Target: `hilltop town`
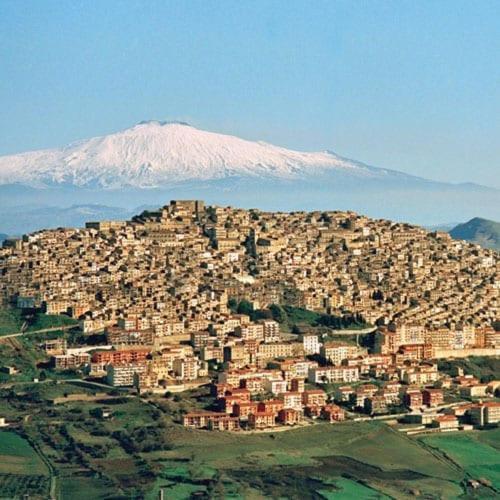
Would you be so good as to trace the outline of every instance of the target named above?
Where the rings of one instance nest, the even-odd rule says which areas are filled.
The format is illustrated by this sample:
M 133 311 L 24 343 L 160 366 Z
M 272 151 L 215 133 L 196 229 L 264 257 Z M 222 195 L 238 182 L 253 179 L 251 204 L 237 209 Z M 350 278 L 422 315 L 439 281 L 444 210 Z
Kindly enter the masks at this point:
M 500 333 L 498 329 L 499 257 L 497 252 L 451 238 L 447 233 L 428 231 L 408 224 L 372 219 L 349 212 L 270 212 L 213 206 L 197 201 L 174 201 L 157 211 L 146 211 L 129 221 L 88 222 L 84 229 L 59 229 L 36 232 L 15 240 L 6 240 L 0 252 L 0 298 L 4 306 L 73 318 L 86 339 L 105 334 L 103 342 L 71 345 L 65 336 L 45 341 L 42 345 L 54 371 L 75 370 L 88 380 L 102 380 L 111 387 L 129 387 L 142 395 L 176 393 L 210 384 L 213 398 L 211 407 L 183 414 L 184 426 L 216 430 L 267 429 L 282 425 L 299 425 L 319 419 L 335 422 L 364 415 L 409 414 L 408 420 L 438 429 L 458 429 L 461 425 L 498 423 L 500 406 L 494 399 L 498 382 L 483 383 L 472 375 L 457 371 L 454 376 L 438 371 L 438 359 L 500 355 Z M 457 411 L 446 409 L 450 396 L 452 402 L 466 402 Z

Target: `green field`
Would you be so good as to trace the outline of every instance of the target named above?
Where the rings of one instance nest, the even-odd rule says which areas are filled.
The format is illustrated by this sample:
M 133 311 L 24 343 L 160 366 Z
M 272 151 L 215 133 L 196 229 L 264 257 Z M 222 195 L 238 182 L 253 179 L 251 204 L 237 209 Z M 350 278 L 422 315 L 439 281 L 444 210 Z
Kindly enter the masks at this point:
M 176 481 L 188 484 L 199 484 L 203 479 L 202 472 L 208 467 L 217 470 L 217 478 L 210 480 L 211 487 L 221 490 L 236 489 L 241 495 L 250 488 L 272 498 L 285 497 L 292 491 L 297 492 L 297 498 L 316 498 L 314 492 L 338 494 L 339 488 L 335 481 L 348 478 L 354 480 L 354 484 L 349 482 L 342 483 L 352 491 L 361 488 L 370 488 L 372 493 L 400 498 L 409 498 L 417 491 L 430 497 L 440 494 L 444 498 L 455 498 L 462 493 L 461 483 L 463 476 L 457 469 L 443 460 L 439 460 L 416 442 L 408 439 L 383 424 L 366 423 L 319 424 L 306 428 L 271 434 L 234 434 L 193 431 L 177 428 L 167 431 L 172 450 L 143 454 L 143 458 L 155 459 L 165 465 L 165 458 Z M 172 475 L 164 475 L 165 479 L 173 479 Z M 359 485 L 359 480 L 367 486 Z
M 58 493 L 61 500 L 85 500 L 107 498 L 114 490 L 112 485 L 101 479 L 98 479 L 91 474 L 84 475 L 78 474 L 61 476 L 58 481 L 59 487 Z
M 45 464 L 36 452 L 26 440 L 14 432 L 4 431 L 0 431 L 0 498 L 20 498 L 25 495 L 28 494 L 35 498 L 46 498 L 50 481 L 49 472 Z
M 456 435 L 456 433 L 445 435 L 429 436 L 422 439 L 425 443 L 433 448 L 437 449 L 447 457 L 466 471 L 470 478 L 475 480 L 484 479 L 488 480 L 496 489 L 500 491 L 500 455 L 498 449 L 500 441 L 500 431 L 498 430 L 476 432 L 474 433 Z M 495 444 L 496 448 L 492 445 Z
M 367 487 L 360 483 L 346 478 L 341 478 L 334 481 L 333 485 L 338 489 L 334 491 L 322 490 L 317 491 L 327 500 L 337 500 L 341 499 L 348 500 L 357 500 L 362 498 L 368 500 L 378 500 L 376 499 L 385 500 L 390 498 L 372 489 Z
M 114 413 L 111 420 L 95 419 L 91 410 L 103 404 L 74 402 L 50 407 L 39 414 L 27 428 L 30 438 L 40 442 L 41 450 L 58 471 L 57 487 L 62 500 L 84 498 L 83 490 L 96 499 L 116 496 L 156 498 L 162 488 L 167 498 L 188 499 L 193 493 L 211 498 L 284 498 L 311 499 L 326 498 L 411 498 L 415 497 L 452 499 L 465 495 L 464 479 L 485 477 L 491 480 L 498 465 L 494 460 L 498 436 L 495 430 L 465 434 L 441 435 L 411 440 L 383 423 L 371 422 L 320 423 L 307 427 L 272 433 L 225 433 L 188 430 L 171 421 L 175 405 L 186 405 L 181 401 L 160 399 L 152 405 L 135 398 L 127 400 L 121 399 L 104 403 Z M 40 467 L 39 474 L 47 472 L 28 443 L 13 433 L 3 433 L 10 438 L 3 440 L 3 453 L 26 456 Z M 458 456 L 451 460 L 437 450 L 448 446 L 447 454 L 454 453 Z M 495 494 L 493 489 L 483 487 L 485 499 Z M 23 469 L 10 468 L 1 472 L 20 473 Z M 462 439 L 467 446 L 452 445 Z
M 0 431 L 0 473 L 27 474 L 38 474 L 42 475 L 48 473 L 47 468 L 36 452 L 26 440 L 14 432 L 4 431 Z

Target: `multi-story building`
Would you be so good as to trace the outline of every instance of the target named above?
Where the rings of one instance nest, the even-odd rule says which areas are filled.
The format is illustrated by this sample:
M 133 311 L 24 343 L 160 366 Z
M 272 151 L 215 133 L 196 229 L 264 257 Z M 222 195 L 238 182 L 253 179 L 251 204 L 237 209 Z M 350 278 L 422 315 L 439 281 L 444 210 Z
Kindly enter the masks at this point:
M 443 403 L 444 398 L 442 389 L 424 389 L 422 392 L 422 400 L 423 404 L 430 407 L 439 405 Z
M 195 380 L 198 376 L 199 367 L 200 369 L 198 358 L 194 357 L 187 357 L 174 359 L 173 364 L 173 371 L 176 377 L 181 380 L 188 381 Z
M 263 429 L 273 427 L 275 427 L 276 423 L 276 417 L 275 413 L 268 411 L 259 411 L 255 413 L 251 413 L 248 417 L 248 422 L 249 428 L 254 429 Z
M 124 386 L 133 386 L 134 382 L 134 375 L 137 374 L 141 375 L 146 373 L 146 362 L 137 362 L 135 363 L 108 364 L 106 368 L 106 379 L 108 384 L 115 387 Z
M 308 382 L 318 384 L 337 382 L 343 382 L 347 383 L 356 382 L 359 380 L 359 369 L 357 366 L 353 367 L 345 366 L 341 366 L 337 367 L 314 367 L 308 370 Z
M 302 337 L 304 351 L 306 355 L 320 354 L 321 344 L 319 341 L 318 335 L 314 334 L 304 334 Z
M 473 404 L 467 412 L 472 423 L 479 426 L 483 426 L 497 424 L 500 420 L 500 402 L 486 402 L 486 403 Z
M 356 358 L 360 352 L 359 348 L 354 345 L 335 342 L 330 342 L 323 345 L 320 350 L 321 355 L 328 361 L 335 365 L 340 365 L 343 360 Z

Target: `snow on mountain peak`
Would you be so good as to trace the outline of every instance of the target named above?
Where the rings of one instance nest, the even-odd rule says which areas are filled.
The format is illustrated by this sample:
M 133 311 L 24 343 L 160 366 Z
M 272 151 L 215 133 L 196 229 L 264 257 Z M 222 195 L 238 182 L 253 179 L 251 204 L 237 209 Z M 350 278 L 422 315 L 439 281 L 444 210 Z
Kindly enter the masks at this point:
M 151 120 L 141 122 L 135 126 L 119 132 L 76 142 L 62 148 L 50 149 L 0 157 L 0 184 L 20 183 L 38 187 L 67 184 L 83 187 L 118 188 L 128 186 L 140 188 L 167 187 L 180 182 L 219 179 L 231 177 L 245 177 L 275 179 L 291 179 L 304 178 L 327 171 L 336 170 L 357 177 L 370 177 L 379 176 L 378 170 L 340 157 L 331 152 L 298 152 L 263 142 L 248 141 L 237 137 L 200 130 L 184 122 Z

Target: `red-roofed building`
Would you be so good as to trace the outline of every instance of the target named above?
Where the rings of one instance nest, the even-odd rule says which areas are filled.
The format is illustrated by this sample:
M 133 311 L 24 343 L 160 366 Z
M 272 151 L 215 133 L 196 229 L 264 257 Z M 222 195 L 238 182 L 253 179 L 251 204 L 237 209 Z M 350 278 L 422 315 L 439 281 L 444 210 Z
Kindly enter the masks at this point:
M 324 406 L 321 412 L 321 417 L 330 422 L 343 421 L 345 418 L 345 413 L 342 408 L 338 406 L 333 404 L 328 405 Z
M 240 429 L 239 418 L 226 415 L 222 418 L 209 418 L 207 427 L 209 430 L 226 431 L 234 431 Z
M 304 414 L 308 417 L 313 418 L 317 418 L 321 416 L 321 412 L 323 407 L 318 405 L 313 405 L 311 406 L 306 406 L 304 409 Z
M 283 408 L 283 400 L 274 399 L 273 400 L 269 400 L 260 402 L 258 404 L 258 411 L 261 412 L 271 412 L 276 415 L 277 415 L 279 411 Z
M 294 408 L 299 410 L 302 409 L 302 397 L 301 393 L 297 392 L 285 392 L 282 396 L 285 408 Z
M 258 411 L 249 415 L 248 420 L 249 428 L 254 429 L 263 429 L 273 427 L 276 425 L 275 418 L 275 414 L 272 412 L 265 412 L 267 411 L 262 412 Z
M 233 409 L 233 415 L 237 417 L 242 420 L 247 420 L 250 414 L 258 411 L 258 402 L 241 402 L 234 404 Z
M 249 402 L 251 399 L 251 393 L 248 389 L 244 388 L 235 388 L 228 391 L 230 395 L 239 399 L 239 401 L 244 402 Z
M 239 427 L 238 420 L 236 417 L 231 417 L 224 413 L 204 411 L 200 412 L 193 412 L 185 414 L 183 418 L 183 425 L 187 427 L 200 429 L 205 428 L 211 428 L 215 430 L 234 430 Z
M 92 363 L 103 364 L 124 364 L 145 361 L 151 350 L 150 348 L 134 348 L 130 349 L 104 350 L 96 350 L 92 355 Z
M 252 377 L 254 378 L 249 378 L 241 380 L 240 383 L 241 387 L 246 389 L 248 390 L 253 394 L 255 394 L 263 391 L 264 389 L 264 379 L 261 377 Z
M 422 401 L 424 405 L 430 406 L 436 406 L 442 404 L 444 399 L 443 395 L 443 391 L 440 389 L 424 389 L 422 392 Z
M 302 404 L 305 406 L 324 406 L 326 403 L 327 396 L 324 390 L 319 389 L 317 390 L 307 390 L 302 393 Z
M 213 383 L 211 386 L 211 395 L 217 398 L 221 398 L 222 397 L 234 387 L 230 385 L 223 383 Z
M 458 419 L 453 415 L 438 415 L 433 421 L 431 426 L 436 427 L 442 430 L 453 430 L 458 429 L 459 425 Z
M 416 408 L 421 407 L 423 402 L 422 399 L 422 395 L 421 391 L 417 390 L 410 390 L 405 393 L 404 398 L 404 403 L 407 407 L 412 408 Z
M 284 408 L 278 412 L 278 421 L 286 425 L 294 425 L 299 423 L 302 419 L 302 411 L 291 408 Z

